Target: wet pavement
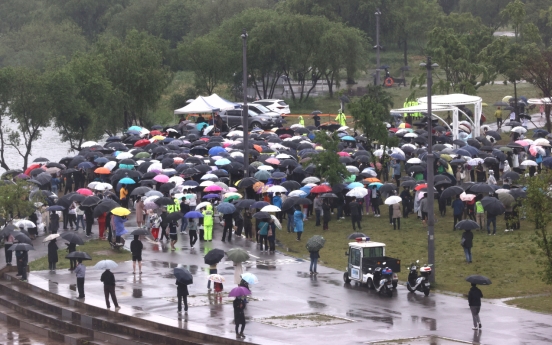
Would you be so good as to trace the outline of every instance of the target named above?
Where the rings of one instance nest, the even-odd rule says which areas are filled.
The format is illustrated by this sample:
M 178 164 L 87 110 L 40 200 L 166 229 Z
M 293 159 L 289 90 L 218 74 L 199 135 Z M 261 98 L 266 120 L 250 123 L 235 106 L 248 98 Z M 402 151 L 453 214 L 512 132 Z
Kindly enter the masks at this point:
M 173 320 L 183 324 L 185 328 L 230 337 L 234 336 L 232 299 L 225 297 L 218 299 L 207 291 L 207 266 L 203 262 L 203 257 L 210 249 L 217 248 L 225 250 L 235 247 L 242 247 L 249 251 L 251 258 L 245 265 L 244 271 L 255 273 L 261 283 L 252 286 L 253 295 L 246 309 L 247 325 L 245 331 L 247 341 L 263 344 L 359 344 L 363 343 L 398 344 L 398 339 L 403 339 L 402 344 L 458 344 L 462 343 L 489 344 L 552 344 L 552 316 L 514 308 L 497 301 L 484 301 L 480 315 L 484 326 L 482 331 L 473 332 L 470 312 L 466 298 L 432 292 L 428 298 L 418 293 L 412 295 L 401 285 L 391 298 L 357 285 L 344 285 L 341 271 L 319 266 L 319 276 L 309 276 L 309 260 L 294 259 L 281 253 L 269 254 L 260 252 L 256 244 L 241 238 L 225 244 L 220 241 L 221 229 L 217 224 L 213 242 L 197 242 L 195 250 L 189 247 L 187 235 L 179 235 L 176 252 L 170 252 L 168 244 L 144 241 L 143 274 L 132 275 L 132 261 L 122 263 L 113 271 L 117 281 L 117 297 L 122 308 L 119 312 L 153 320 Z M 58 294 L 75 297 L 75 276 L 66 269 L 52 273 L 44 271 L 31 273 L 29 281 Z M 194 284 L 190 286 L 189 311 L 179 319 L 176 302 L 176 288 L 172 270 L 178 266 L 187 267 L 194 276 Z M 99 279 L 102 272 L 88 269 L 85 287 L 86 303 L 105 306 L 102 284 Z M 218 265 L 219 271 L 226 279 L 225 293 L 234 287 L 232 263 L 224 261 Z
M 6 322 L 0 321 L 0 344 L 5 345 L 60 345 L 65 343 L 56 341 L 43 337 L 37 335 L 25 330 L 20 330 L 19 327 L 15 327 L 12 325 L 8 325 Z

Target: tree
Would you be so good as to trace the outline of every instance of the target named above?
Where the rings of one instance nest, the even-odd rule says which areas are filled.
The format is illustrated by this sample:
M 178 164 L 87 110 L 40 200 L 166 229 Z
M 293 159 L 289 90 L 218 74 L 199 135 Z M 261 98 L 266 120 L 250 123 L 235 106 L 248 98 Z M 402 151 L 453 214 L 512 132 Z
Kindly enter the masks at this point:
M 475 16 L 480 17 L 483 23 L 494 31 L 501 27 L 504 23 L 504 19 L 500 15 L 501 11 L 507 6 L 510 0 L 486 0 L 482 1 L 478 0 L 461 0 L 459 3 L 459 12 L 468 12 Z
M 521 65 L 521 70 L 523 78 L 528 82 L 532 84 L 540 90 L 543 97 L 552 98 L 552 48 L 543 49 L 538 47 L 535 43 L 527 47 L 528 54 L 525 54 L 523 62 Z M 546 127 L 548 131 L 552 131 L 552 125 L 550 116 L 551 110 L 550 104 L 545 107 Z
M 197 2 L 192 1 L 172 0 L 168 2 L 160 6 L 151 20 L 150 26 L 153 33 L 170 42 L 171 48 L 176 48 L 177 44 L 191 31 L 191 18 L 198 6 L 194 6 Z
M 367 94 L 361 98 L 349 104 L 350 113 L 354 119 L 354 128 L 362 130 L 369 142 L 376 141 L 383 145 L 388 146 L 395 144 L 394 139 L 389 137 L 387 128 L 385 122 L 389 121 L 390 111 L 393 106 L 392 95 L 381 86 L 367 85 Z
M 70 144 L 71 149 L 80 151 L 82 142 L 89 140 L 99 140 L 104 133 L 106 123 L 108 123 L 109 112 L 107 108 L 107 101 L 113 91 L 104 66 L 103 58 L 89 54 L 76 54 L 68 64 L 47 74 L 47 86 L 54 124 L 61 135 L 61 140 Z
M 552 284 L 552 238 L 547 228 L 552 220 L 552 214 L 550 210 L 552 207 L 552 193 L 549 188 L 552 184 L 552 175 L 548 172 L 542 172 L 541 174 L 525 179 L 524 185 L 527 185 L 527 198 L 523 201 L 523 206 L 527 211 L 526 213 L 528 218 L 535 226 L 535 231 L 536 237 L 535 241 L 542 254 L 542 258 L 538 262 L 543 269 L 541 273 L 543 281 L 548 284 Z
M 500 16 L 505 23 L 509 23 L 513 28 L 516 41 L 522 34 L 522 30 L 526 15 L 525 7 L 524 3 L 519 0 L 515 0 L 507 4 L 507 6 L 500 12 Z
M 106 36 L 102 37 L 96 45 L 94 54 L 102 57 L 107 75 L 113 89 L 111 97 L 107 100 L 108 106 L 111 111 L 110 122 L 105 124 L 107 129 L 118 130 L 122 128 L 127 128 L 133 124 L 145 126 L 152 124 L 148 116 L 156 107 L 165 89 L 172 79 L 172 74 L 169 69 L 164 63 L 167 55 L 168 47 L 168 42 L 143 32 L 132 31 L 122 40 L 114 37 Z
M 342 183 L 344 178 L 349 175 L 349 174 L 344 164 L 339 161 L 339 156 L 335 153 L 339 151 L 338 147 L 340 140 L 336 133 L 328 134 L 322 130 L 316 133 L 314 141 L 322 146 L 325 149 L 317 154 L 311 157 L 312 159 L 304 164 L 306 166 L 312 164 L 316 167 L 316 174 L 321 178 L 323 178 L 331 185 Z
M 1 146 L 2 150 L 0 154 L 2 167 L 6 168 L 7 164 L 3 156 L 3 149 L 7 146 L 14 148 L 19 155 L 23 158 L 23 169 L 27 168 L 28 160 L 35 142 L 41 135 L 41 130 L 45 127 L 49 126 L 51 118 L 48 106 L 48 100 L 44 76 L 35 70 L 21 67 L 15 68 L 7 67 L 0 70 L 0 79 L 4 85 L 0 90 L 4 94 L 0 95 L 0 100 L 8 100 L 8 104 L 2 106 L 5 115 L 4 117 L 18 125 L 18 130 L 11 130 L 4 126 L 1 129 L 0 139 L 2 140 Z
M 4 183 L 0 185 L 0 215 L 5 219 L 9 221 L 15 218 L 22 218 L 31 214 L 35 209 L 32 201 L 29 201 L 29 183 L 22 180 L 19 180 L 14 183 Z

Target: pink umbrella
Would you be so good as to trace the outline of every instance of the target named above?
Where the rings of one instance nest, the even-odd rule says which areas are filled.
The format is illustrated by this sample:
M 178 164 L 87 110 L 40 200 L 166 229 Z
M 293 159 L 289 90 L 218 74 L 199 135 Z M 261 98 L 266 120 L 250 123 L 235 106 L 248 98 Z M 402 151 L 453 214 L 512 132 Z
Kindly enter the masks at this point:
M 179 157 L 174 157 L 173 160 L 175 163 L 179 164 L 183 162 L 184 160 L 183 158 Z
M 156 175 L 153 179 L 154 180 L 157 182 L 162 183 L 167 183 L 169 181 L 169 177 L 165 175 L 159 174 L 160 175 Z
M 464 192 L 460 194 L 460 199 L 463 201 L 469 201 L 473 200 L 476 196 L 473 194 L 467 194 Z
M 350 157 L 350 154 L 346 152 L 341 151 L 343 152 L 338 152 L 337 154 L 342 157 Z
M 216 185 L 212 185 L 207 187 L 204 189 L 204 192 L 219 192 L 223 190 L 220 186 Z
M 525 140 L 519 140 L 514 143 L 521 145 L 522 146 L 529 146 L 530 144 L 531 143 Z
M 228 190 L 228 192 L 237 192 L 237 189 L 233 187 L 229 187 Z
M 529 148 L 529 151 L 531 155 L 536 157 L 537 155 L 538 154 L 545 155 L 545 151 L 541 147 L 533 145 Z
M 87 196 L 90 196 L 94 194 L 90 189 L 85 188 L 81 188 L 76 191 L 79 194 Z
M 265 161 L 265 162 L 269 164 L 279 165 L 280 163 L 280 161 L 278 159 L 274 158 L 270 158 Z

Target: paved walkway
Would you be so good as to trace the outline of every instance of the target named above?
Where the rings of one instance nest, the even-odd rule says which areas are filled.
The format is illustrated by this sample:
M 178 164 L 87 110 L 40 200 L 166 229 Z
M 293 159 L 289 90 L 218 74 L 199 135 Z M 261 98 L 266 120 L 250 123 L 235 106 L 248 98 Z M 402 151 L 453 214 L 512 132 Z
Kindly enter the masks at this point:
M 143 275 L 133 275 L 131 261 L 122 263 L 114 272 L 117 282 L 117 296 L 122 307 L 121 312 L 160 322 L 171 320 L 186 328 L 234 338 L 232 299 L 225 297 L 220 301 L 206 291 L 207 266 L 203 262 L 203 255 L 214 247 L 227 250 L 233 247 L 242 247 L 250 252 L 251 258 L 244 270 L 258 275 L 260 284 L 252 286 L 253 296 L 246 310 L 248 322 L 245 332 L 247 341 L 263 344 L 357 344 L 387 340 L 420 337 L 414 344 L 454 344 L 461 342 L 492 344 L 552 344 L 552 315 L 546 315 L 509 307 L 498 301 L 484 301 L 481 313 L 483 332 L 472 332 L 471 315 L 465 298 L 445 294 L 433 293 L 428 297 L 418 294 L 411 294 L 401 285 L 391 299 L 360 286 L 342 284 L 342 271 L 319 266 L 320 275 L 313 277 L 308 274 L 309 262 L 279 253 L 272 255 L 260 252 L 255 244 L 244 239 L 236 239 L 231 243 L 221 243 L 221 227 L 216 225 L 213 242 L 199 242 L 195 249 L 190 249 L 187 235 L 179 235 L 176 252 L 170 252 L 168 244 L 145 241 Z M 67 270 L 60 270 L 54 273 L 44 271 L 31 273 L 28 281 L 63 295 L 75 297 L 75 276 Z M 188 268 L 194 276 L 194 284 L 190 286 L 189 311 L 180 318 L 176 312 L 176 290 L 171 270 L 178 265 Z M 101 272 L 88 269 L 86 280 L 86 303 L 105 306 L 100 279 Z M 223 261 L 219 266 L 219 273 L 226 277 L 225 292 L 234 287 L 232 262 Z M 46 252 L 38 245 L 32 256 Z M 277 236 L 289 236 L 284 232 L 278 231 Z

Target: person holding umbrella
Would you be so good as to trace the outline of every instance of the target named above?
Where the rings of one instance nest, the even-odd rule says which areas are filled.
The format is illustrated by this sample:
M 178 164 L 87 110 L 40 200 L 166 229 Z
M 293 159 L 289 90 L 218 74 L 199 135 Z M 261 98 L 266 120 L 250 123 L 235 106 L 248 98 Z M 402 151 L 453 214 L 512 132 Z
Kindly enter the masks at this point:
M 114 218 L 114 222 L 116 237 L 115 241 L 116 245 L 120 245 L 120 246 L 124 245 L 125 241 L 122 237 L 123 235 L 127 233 L 127 231 L 124 225 L 124 223 L 128 220 L 126 216 L 115 216 Z
M 116 310 L 120 308 L 115 293 L 115 279 L 114 275 L 108 267 L 104 271 L 101 276 L 100 281 L 104 283 L 104 294 L 108 310 L 110 307 L 109 297 L 110 295 Z
M 56 264 L 58 261 L 58 247 L 56 243 L 56 238 L 54 238 L 48 242 L 48 256 L 49 270 L 51 271 L 55 271 L 56 269 Z
M 457 230 L 456 229 L 455 227 L 457 223 L 461 221 L 465 206 L 463 201 L 460 199 L 460 195 L 456 195 L 455 199 L 452 203 L 453 213 L 453 231 Z
M 28 256 L 28 252 L 24 250 L 16 250 L 15 254 L 17 263 L 18 273 L 22 278 L 20 279 L 24 282 L 28 281 L 27 280 L 27 272 Z
M 174 245 L 175 245 L 178 239 L 177 230 L 177 225 L 178 225 L 176 221 L 170 221 L 169 224 L 169 233 L 171 249 L 173 251 L 177 250 L 176 249 Z
M 74 271 L 76 275 L 77 281 L 77 285 L 78 295 L 77 299 L 83 299 L 85 298 L 84 289 L 85 276 L 86 272 L 86 268 L 82 262 L 82 259 L 77 259 L 78 264 L 75 269 Z
M 139 240 L 139 236 L 138 235 L 134 235 L 134 240 L 131 242 L 130 246 L 130 250 L 132 254 L 133 268 L 133 274 L 136 274 L 135 270 L 136 266 L 136 262 L 138 262 L 139 272 L 139 274 L 142 274 L 141 267 L 142 269 L 142 257 L 143 243 Z
M 312 275 L 317 275 L 317 262 L 320 257 L 319 252 L 319 250 L 311 250 L 313 251 L 309 251 L 310 255 L 310 268 L 309 268 L 311 276 Z
M 297 241 L 300 241 L 303 230 L 303 222 L 306 217 L 304 213 L 302 211 L 301 213 L 301 208 L 299 205 L 295 206 L 295 211 L 293 215 L 294 223 L 294 231 L 297 235 Z
M 191 273 L 185 268 L 178 267 L 174 269 L 174 274 L 176 278 L 177 291 L 178 305 L 178 314 L 182 314 L 182 302 L 184 302 L 184 311 L 187 312 L 188 308 L 187 297 L 189 294 L 187 286 L 193 283 L 193 277 Z
M 59 220 L 60 218 L 56 211 L 51 211 L 50 214 L 49 230 L 51 234 L 56 234 L 59 228 Z
M 264 219 L 259 223 L 258 227 L 259 231 L 258 230 L 259 236 L 260 250 L 261 252 L 266 251 L 268 252 L 269 247 L 268 246 L 268 239 L 267 239 L 270 226 L 270 225 L 266 219 Z M 264 251 L 263 248 L 263 242 L 264 244 Z
M 245 320 L 245 316 L 244 312 L 246 304 L 242 298 L 237 296 L 233 302 L 235 327 L 236 337 L 241 338 L 245 338 L 245 335 L 243 334 L 246 323 Z M 238 333 L 238 329 L 241 324 L 241 329 Z
M 125 208 L 128 208 L 128 195 L 129 193 L 126 184 L 122 184 L 122 185 L 119 192 L 119 198 L 121 202 L 121 206 Z
M 471 283 L 471 287 L 468 294 L 468 298 L 469 306 L 471 311 L 473 322 L 474 327 L 471 329 L 477 330 L 482 328 L 481 322 L 479 314 L 481 307 L 481 298 L 483 298 L 483 295 L 481 291 L 475 283 Z

